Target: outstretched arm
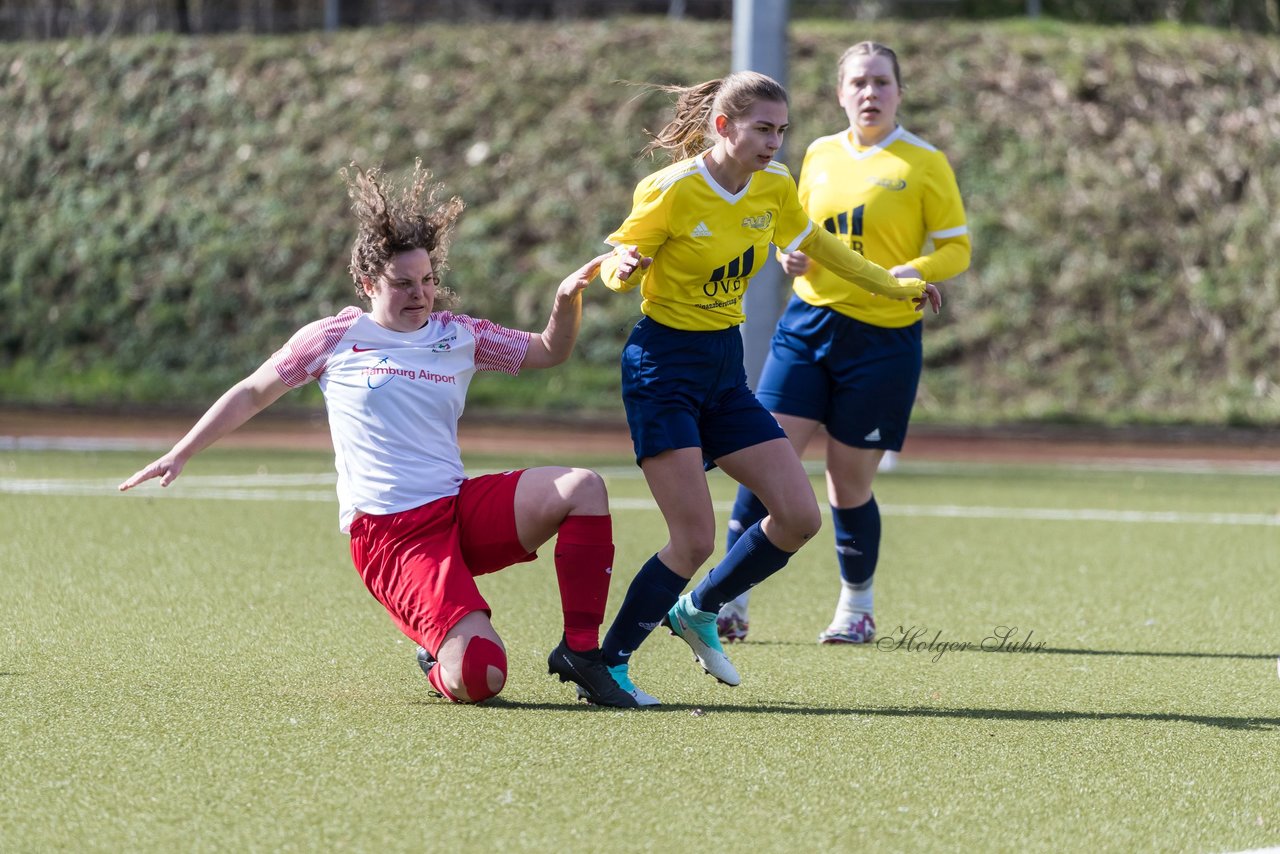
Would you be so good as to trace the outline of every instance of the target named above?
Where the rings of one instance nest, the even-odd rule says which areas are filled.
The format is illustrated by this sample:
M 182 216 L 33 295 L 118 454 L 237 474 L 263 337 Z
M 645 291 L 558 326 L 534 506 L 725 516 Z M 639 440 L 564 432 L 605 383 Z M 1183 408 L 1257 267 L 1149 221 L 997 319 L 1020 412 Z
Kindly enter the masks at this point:
M 613 252 L 605 256 L 606 260 L 602 263 L 600 273 L 602 282 L 612 290 L 622 292 L 630 290 L 642 284 L 652 261 L 652 252 L 646 255 L 637 245 L 623 244 L 616 247 Z
M 546 328 L 540 333 L 531 333 L 528 347 L 521 368 L 543 368 L 555 366 L 565 361 L 572 351 L 580 328 L 582 300 L 582 292 L 591 282 L 600 268 L 601 263 L 613 253 L 606 253 L 595 258 L 566 277 L 558 287 Z
M 176 479 L 189 459 L 197 453 L 240 426 L 282 396 L 290 387 L 281 380 L 273 365 L 267 362 L 222 395 L 206 412 L 184 437 L 167 453 L 137 472 L 117 487 L 121 491 L 125 491 L 147 480 L 160 477 L 162 486 L 167 486 Z
M 812 266 L 809 257 L 802 252 L 783 253 L 779 250 L 778 259 L 785 274 L 789 276 L 804 276 Z M 911 299 L 917 309 L 921 309 L 926 301 L 935 314 L 939 313 L 942 303 L 940 290 L 933 283 L 926 283 L 922 296 Z M 909 265 L 896 265 L 887 271 L 897 279 L 922 279 L 921 272 Z
M 883 268 L 873 263 L 851 249 L 833 235 L 821 228 L 814 228 L 798 248 L 841 278 L 875 294 L 894 299 L 917 301 L 927 297 L 925 282 L 917 278 L 897 279 Z

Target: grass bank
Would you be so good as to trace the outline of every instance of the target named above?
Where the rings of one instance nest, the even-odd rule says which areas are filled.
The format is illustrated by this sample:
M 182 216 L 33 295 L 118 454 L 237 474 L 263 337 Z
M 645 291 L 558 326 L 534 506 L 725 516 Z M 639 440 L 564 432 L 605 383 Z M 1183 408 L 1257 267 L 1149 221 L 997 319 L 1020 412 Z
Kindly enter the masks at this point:
M 0 393 L 7 403 L 204 404 L 263 360 L 299 325 L 353 301 L 345 260 L 351 236 L 339 169 L 350 162 L 406 166 L 419 156 L 468 203 L 446 277 L 468 311 L 521 327 L 540 328 L 558 279 L 590 255 L 625 214 L 634 182 L 657 164 L 637 159 L 645 133 L 666 121 L 668 103 L 617 81 L 688 83 L 721 75 L 732 52 L 728 23 L 631 21 L 440 26 L 270 37 L 237 36 L 0 44 L 0 270 Z M 1266 256 L 1280 240 L 1280 49 L 1273 39 L 1181 28 L 1093 28 L 1021 21 L 983 23 L 800 21 L 791 30 L 792 130 L 785 159 L 796 169 L 808 140 L 842 125 L 832 92 L 833 62 L 847 43 L 873 37 L 900 49 L 907 86 L 903 124 L 949 153 L 965 194 L 975 247 L 973 269 L 946 287 L 947 311 L 929 323 L 918 417 L 922 422 L 1275 425 L 1280 412 L 1280 274 Z M 521 380 L 485 377 L 476 383 L 472 406 L 618 413 L 616 357 L 638 310 L 638 298 L 591 291 L 580 349 L 568 367 Z

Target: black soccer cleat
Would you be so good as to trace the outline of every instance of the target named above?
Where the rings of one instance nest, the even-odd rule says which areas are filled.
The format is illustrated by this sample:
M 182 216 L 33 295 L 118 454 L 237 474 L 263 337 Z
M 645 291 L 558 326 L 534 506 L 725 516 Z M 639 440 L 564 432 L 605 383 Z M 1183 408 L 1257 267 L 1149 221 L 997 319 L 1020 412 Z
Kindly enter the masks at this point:
M 423 673 L 429 677 L 430 670 L 436 665 L 436 659 L 423 647 L 419 646 L 417 649 L 417 662 Z M 444 694 L 440 693 L 433 685 L 428 689 L 428 694 L 433 697 L 440 698 L 444 698 Z
M 417 651 L 417 661 L 424 674 L 429 674 L 430 670 L 436 663 L 435 659 L 423 646 L 418 646 Z
M 568 648 L 564 639 L 550 654 L 548 660 L 548 673 L 559 677 L 562 682 L 572 682 L 580 688 L 579 694 L 589 702 L 597 705 L 621 708 L 634 708 L 639 705 L 635 698 L 621 688 L 613 678 L 605 665 L 598 649 L 587 652 L 577 652 Z

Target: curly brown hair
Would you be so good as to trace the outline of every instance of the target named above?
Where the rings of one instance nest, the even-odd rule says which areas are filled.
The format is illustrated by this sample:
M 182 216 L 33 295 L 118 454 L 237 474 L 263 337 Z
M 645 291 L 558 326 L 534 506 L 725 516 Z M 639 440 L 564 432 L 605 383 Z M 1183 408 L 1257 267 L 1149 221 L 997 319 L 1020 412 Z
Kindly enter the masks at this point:
M 431 260 L 433 271 L 439 276 L 447 267 L 446 258 L 454 224 L 464 208 L 464 202 L 457 195 L 442 202 L 443 184 L 432 182 L 432 173 L 423 167 L 421 159 L 416 159 L 412 174 L 401 180 L 392 179 L 378 166 L 366 171 L 354 162 L 340 172 L 347 185 L 358 227 L 357 235 L 352 248 L 349 270 L 360 298 L 368 301 L 361 281 L 379 278 L 395 254 L 425 248 Z M 444 288 L 437 288 L 436 306 L 446 307 L 453 302 L 454 293 Z
M 687 87 L 655 84 L 647 88 L 677 95 L 674 119 L 653 137 L 642 153 L 647 156 L 661 150 L 667 151 L 674 162 L 697 155 L 710 146 L 712 122 L 715 115 L 721 113 L 734 120 L 744 116 L 760 100 L 789 104 L 789 99 L 785 87 L 766 75 L 751 71 L 738 71 L 718 79 Z

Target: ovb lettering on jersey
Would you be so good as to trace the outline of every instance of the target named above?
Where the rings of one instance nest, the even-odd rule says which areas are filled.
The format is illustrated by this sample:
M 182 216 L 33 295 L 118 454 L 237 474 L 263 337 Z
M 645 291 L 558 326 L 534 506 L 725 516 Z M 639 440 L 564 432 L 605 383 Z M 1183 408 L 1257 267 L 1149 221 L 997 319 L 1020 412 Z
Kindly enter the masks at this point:
M 861 254 L 863 249 L 861 238 L 863 234 L 865 205 L 860 205 L 849 211 L 845 211 L 824 220 L 823 225 L 826 230 L 834 235 L 846 237 L 851 248 Z
M 754 269 L 755 251 L 754 246 L 748 248 L 742 255 L 725 265 L 720 266 L 713 271 L 708 281 L 702 287 L 704 294 L 708 297 L 714 297 L 742 292 Z

